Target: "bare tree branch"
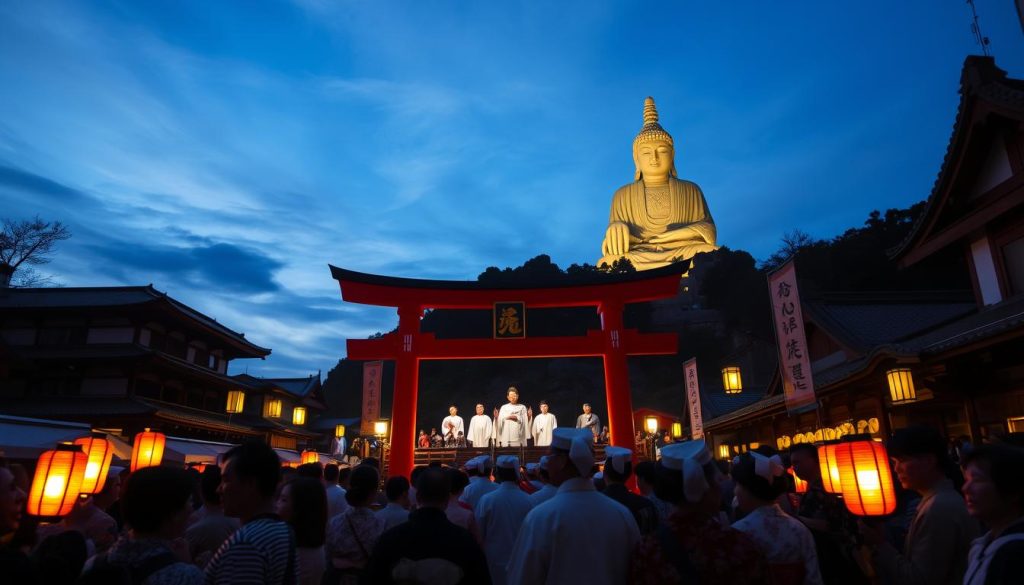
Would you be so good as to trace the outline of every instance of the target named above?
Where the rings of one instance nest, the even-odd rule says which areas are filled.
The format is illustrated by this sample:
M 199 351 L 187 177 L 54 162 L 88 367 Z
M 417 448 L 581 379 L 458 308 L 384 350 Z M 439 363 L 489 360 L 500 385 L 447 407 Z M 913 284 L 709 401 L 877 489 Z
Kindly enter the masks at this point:
M 49 256 L 57 243 L 70 238 L 71 234 L 67 227 L 60 221 L 48 222 L 37 216 L 30 220 L 14 220 L 4 217 L 0 231 L 0 271 L 19 286 L 25 286 L 25 281 L 48 283 L 50 279 L 34 274 L 26 274 L 16 279 L 12 278 L 14 274 L 22 264 L 31 265 L 41 265 L 50 262 Z

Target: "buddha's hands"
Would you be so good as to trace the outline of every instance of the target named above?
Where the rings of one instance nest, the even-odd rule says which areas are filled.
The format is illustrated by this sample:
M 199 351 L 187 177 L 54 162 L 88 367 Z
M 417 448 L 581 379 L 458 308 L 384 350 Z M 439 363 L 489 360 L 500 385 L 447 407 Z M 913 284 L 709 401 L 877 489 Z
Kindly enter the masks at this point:
M 623 256 L 629 252 L 630 238 L 629 226 L 622 222 L 613 222 L 608 226 L 602 248 L 603 255 L 610 256 Z

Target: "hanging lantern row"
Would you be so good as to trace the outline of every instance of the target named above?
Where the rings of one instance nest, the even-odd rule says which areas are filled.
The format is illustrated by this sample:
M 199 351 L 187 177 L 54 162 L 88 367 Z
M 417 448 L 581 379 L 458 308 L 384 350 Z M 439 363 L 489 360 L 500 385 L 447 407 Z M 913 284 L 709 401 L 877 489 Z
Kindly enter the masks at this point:
M 809 443 L 818 443 L 837 440 L 850 435 L 869 434 L 879 433 L 880 425 L 878 418 L 873 417 L 868 419 L 863 419 L 856 422 L 846 422 L 835 427 L 820 428 L 815 430 L 802 433 L 797 433 L 791 436 L 781 436 L 776 439 L 777 447 L 781 450 L 788 449 L 792 444 Z
M 81 445 L 58 444 L 55 449 L 44 452 L 38 460 L 33 481 L 28 494 L 27 509 L 28 514 L 45 518 L 57 518 L 70 513 L 80 492 L 89 460 Z

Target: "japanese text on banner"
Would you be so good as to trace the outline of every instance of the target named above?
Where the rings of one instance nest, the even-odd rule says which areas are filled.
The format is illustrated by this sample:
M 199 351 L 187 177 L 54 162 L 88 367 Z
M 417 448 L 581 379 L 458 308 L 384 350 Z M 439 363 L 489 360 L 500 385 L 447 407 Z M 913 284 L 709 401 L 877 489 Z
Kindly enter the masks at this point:
M 694 440 L 700 439 L 704 436 L 698 377 L 697 373 L 696 358 L 692 358 L 684 363 L 685 386 L 687 395 L 687 406 L 690 415 L 691 431 L 691 435 Z
M 791 260 L 769 276 L 769 290 L 772 302 L 773 320 L 775 327 L 779 352 L 779 361 L 782 374 L 783 386 L 787 410 L 791 412 L 816 402 L 815 393 L 806 338 L 794 262 Z
M 360 434 L 364 436 L 370 436 L 374 434 L 374 424 L 380 417 L 380 409 L 381 401 L 380 388 L 383 365 L 381 361 L 363 363 L 363 387 L 362 406 L 360 424 Z

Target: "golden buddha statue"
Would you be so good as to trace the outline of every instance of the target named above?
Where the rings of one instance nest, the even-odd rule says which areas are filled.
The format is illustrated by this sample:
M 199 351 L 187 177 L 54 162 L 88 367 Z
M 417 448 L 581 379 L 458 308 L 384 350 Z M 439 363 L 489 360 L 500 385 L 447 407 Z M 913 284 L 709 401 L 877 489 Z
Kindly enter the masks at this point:
M 716 250 L 716 228 L 701 189 L 695 183 L 676 178 L 673 139 L 658 123 L 658 115 L 653 98 L 647 97 L 644 106 L 644 124 L 633 143 L 633 157 L 636 168 L 635 181 L 620 188 L 614 193 L 610 215 L 610 220 L 602 246 L 602 257 L 597 264 L 611 264 L 623 257 L 627 258 L 637 270 L 646 270 L 688 260 L 698 253 Z

